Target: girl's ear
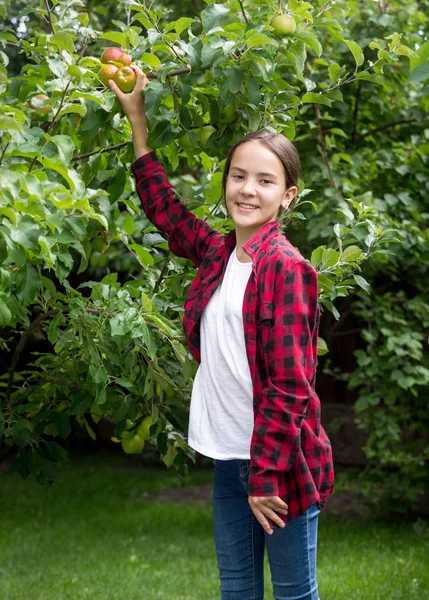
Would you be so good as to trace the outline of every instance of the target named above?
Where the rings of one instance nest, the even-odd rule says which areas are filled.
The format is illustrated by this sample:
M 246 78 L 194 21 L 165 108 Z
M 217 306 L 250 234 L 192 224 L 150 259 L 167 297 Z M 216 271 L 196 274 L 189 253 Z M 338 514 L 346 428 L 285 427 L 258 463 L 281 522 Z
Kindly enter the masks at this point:
M 282 208 L 286 210 L 293 200 L 297 194 L 298 190 L 297 186 L 292 186 L 286 190 L 283 197 L 281 204 Z

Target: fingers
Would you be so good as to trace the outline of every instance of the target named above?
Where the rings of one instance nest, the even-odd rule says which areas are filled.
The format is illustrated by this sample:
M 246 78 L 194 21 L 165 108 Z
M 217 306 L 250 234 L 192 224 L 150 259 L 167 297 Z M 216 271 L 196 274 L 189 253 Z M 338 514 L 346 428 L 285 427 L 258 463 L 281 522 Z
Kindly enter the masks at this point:
M 111 79 L 108 82 L 109 85 L 112 90 L 119 99 L 123 96 L 125 95 L 119 88 L 115 82 Z
M 281 528 L 285 527 L 285 524 L 279 514 L 287 514 L 288 510 L 288 505 L 278 497 L 249 497 L 249 503 L 254 514 L 258 521 L 266 532 L 269 534 L 273 534 L 273 529 L 268 519 L 274 524 Z

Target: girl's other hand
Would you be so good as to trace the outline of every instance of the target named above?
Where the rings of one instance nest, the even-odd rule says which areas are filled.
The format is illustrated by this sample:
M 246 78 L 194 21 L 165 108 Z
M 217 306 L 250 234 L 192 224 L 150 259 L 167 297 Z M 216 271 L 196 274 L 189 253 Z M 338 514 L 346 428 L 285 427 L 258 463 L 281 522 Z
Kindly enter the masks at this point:
M 277 512 L 286 515 L 288 512 L 288 505 L 278 496 L 261 497 L 257 496 L 249 496 L 249 504 L 256 518 L 266 532 L 269 534 L 273 534 L 273 529 L 268 520 L 269 519 L 277 526 L 282 528 L 286 525 Z
M 143 123 L 146 124 L 146 120 L 144 98 L 142 92 L 148 83 L 149 80 L 142 70 L 136 65 L 131 65 L 136 74 L 136 83 L 134 88 L 131 92 L 127 93 L 122 92 L 113 80 L 109 80 L 110 87 L 118 98 L 121 104 L 125 114 L 128 118 L 131 124 Z

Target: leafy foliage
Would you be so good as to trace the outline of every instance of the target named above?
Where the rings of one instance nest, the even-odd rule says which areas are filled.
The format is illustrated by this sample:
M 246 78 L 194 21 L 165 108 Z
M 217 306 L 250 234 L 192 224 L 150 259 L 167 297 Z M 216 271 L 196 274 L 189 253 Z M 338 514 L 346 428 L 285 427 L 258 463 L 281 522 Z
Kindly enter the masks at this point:
M 138 0 L 87 7 L 79 0 L 6 4 L 0 9 L 8 26 L 0 29 L 1 56 L 0 77 L 0 129 L 2 136 L 0 166 L 0 323 L 9 371 L 1 378 L 0 438 L 4 453 L 16 445 L 19 449 L 16 467 L 24 476 L 31 472 L 41 481 L 52 480 L 52 465 L 64 458 L 60 443 L 78 426 L 94 436 L 93 426 L 102 416 L 115 424 L 115 437 L 134 430 L 146 416 L 152 415 L 151 440 L 157 444 L 165 463 L 185 469 L 185 456 L 193 456 L 183 436 L 189 393 L 195 366 L 187 352 L 179 324 L 184 297 L 194 272 L 188 263 L 169 254 L 166 241 L 141 214 L 128 167 L 133 159 L 130 128 L 110 90 L 105 90 L 98 80 L 99 58 L 105 45 L 121 45 L 149 73 L 151 80 L 145 92 L 150 133 L 149 144 L 158 151 L 180 196 L 197 215 L 224 232 L 230 228 L 220 198 L 222 166 L 228 147 L 248 131 L 264 128 L 282 132 L 297 144 L 303 160 L 305 180 L 300 182 L 298 208 L 290 231 L 299 238 L 303 234 L 315 244 L 306 253 L 320 273 L 320 302 L 339 319 L 335 299 L 353 294 L 356 287 L 370 290 L 361 268 L 368 259 L 394 269 L 385 244 L 394 242 L 405 210 L 411 223 L 402 234 L 410 244 L 423 237 L 423 214 L 410 202 L 412 184 L 405 196 L 384 196 L 386 179 L 373 186 L 381 167 L 390 164 L 389 187 L 421 158 L 423 130 L 412 140 L 387 149 L 374 140 L 384 113 L 401 112 L 409 122 L 417 121 L 420 109 L 409 98 L 421 95 L 428 49 L 415 31 L 405 40 L 400 32 L 406 17 L 425 23 L 422 11 L 412 3 L 391 3 L 393 16 L 383 8 L 355 2 L 290 0 L 287 7 L 298 25 L 294 35 L 278 39 L 269 23 L 279 7 L 276 2 L 207 1 L 187 16 L 173 2 L 147 4 Z M 29 104 L 34 95 L 46 94 L 52 110 L 43 114 Z M 28 341 L 39 339 L 40 348 L 24 363 L 22 357 Z M 358 123 L 356 89 L 363 115 Z M 406 84 L 410 95 L 396 95 Z M 368 133 L 359 134 L 357 124 L 365 126 Z M 369 37 L 367 22 L 372 22 L 374 34 Z M 327 352 L 322 339 L 319 352 Z M 397 169 L 398 156 L 404 170 Z

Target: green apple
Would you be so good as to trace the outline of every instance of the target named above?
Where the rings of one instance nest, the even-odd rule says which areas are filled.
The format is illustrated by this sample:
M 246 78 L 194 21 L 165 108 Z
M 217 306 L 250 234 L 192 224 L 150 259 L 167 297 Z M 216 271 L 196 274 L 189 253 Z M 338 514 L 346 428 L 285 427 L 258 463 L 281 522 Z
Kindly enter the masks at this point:
M 294 19 L 291 15 L 285 14 L 283 15 L 279 15 L 273 18 L 270 24 L 274 29 L 274 33 L 276 37 L 282 37 L 286 36 L 291 35 L 295 32 L 296 28 L 296 23 Z
M 129 439 L 122 439 L 121 443 L 123 451 L 128 454 L 137 454 L 141 453 L 144 447 L 144 441 L 139 435 L 135 434 L 134 436 Z
M 146 416 L 140 424 L 137 429 L 137 433 L 142 440 L 148 440 L 150 437 L 150 429 L 152 422 L 152 417 L 150 416 Z
M 201 144 L 203 148 L 207 146 L 208 140 L 212 134 L 216 132 L 216 130 L 213 126 L 209 125 L 206 125 L 200 129 L 195 131 L 196 134 L 200 140 Z
M 233 104 L 227 104 L 221 111 L 221 117 L 220 121 L 221 123 L 230 124 L 234 122 L 235 122 L 237 115 Z
M 181 147 L 186 150 L 189 150 L 193 148 L 193 145 L 190 139 L 189 134 L 187 131 L 186 133 L 179 138 L 178 137 L 178 141 Z

